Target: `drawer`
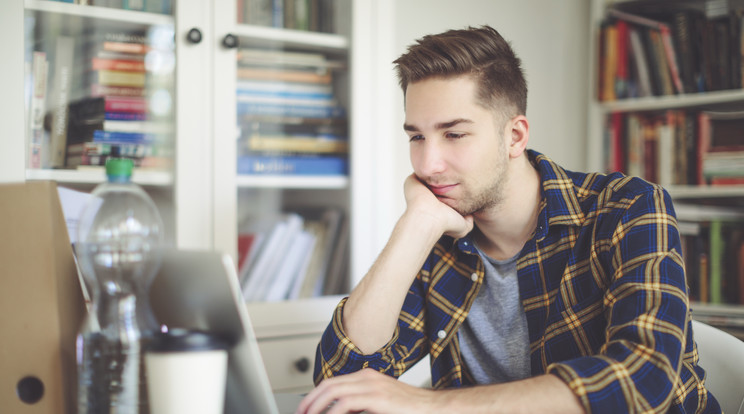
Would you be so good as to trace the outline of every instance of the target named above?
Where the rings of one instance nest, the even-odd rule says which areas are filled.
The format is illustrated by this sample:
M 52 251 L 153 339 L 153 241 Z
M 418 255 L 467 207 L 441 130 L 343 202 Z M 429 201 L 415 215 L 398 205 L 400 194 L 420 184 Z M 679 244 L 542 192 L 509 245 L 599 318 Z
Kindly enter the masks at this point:
M 312 378 L 316 347 L 320 340 L 320 333 L 316 334 L 279 338 L 259 339 L 258 344 L 264 361 L 273 391 L 306 392 L 314 387 Z

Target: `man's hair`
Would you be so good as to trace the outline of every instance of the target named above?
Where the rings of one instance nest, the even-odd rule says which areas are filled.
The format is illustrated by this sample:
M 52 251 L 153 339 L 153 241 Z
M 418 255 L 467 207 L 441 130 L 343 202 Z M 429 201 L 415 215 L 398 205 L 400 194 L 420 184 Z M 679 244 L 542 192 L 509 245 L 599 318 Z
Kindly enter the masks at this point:
M 508 118 L 514 115 L 526 115 L 527 87 L 520 60 L 516 55 L 509 44 L 495 29 L 485 25 L 478 28 L 469 27 L 462 30 L 450 30 L 440 34 L 425 36 L 409 47 L 406 52 L 393 62 L 404 94 L 409 84 L 429 78 L 447 78 L 462 75 L 472 75 L 478 85 L 478 102 L 485 107 L 496 110 Z

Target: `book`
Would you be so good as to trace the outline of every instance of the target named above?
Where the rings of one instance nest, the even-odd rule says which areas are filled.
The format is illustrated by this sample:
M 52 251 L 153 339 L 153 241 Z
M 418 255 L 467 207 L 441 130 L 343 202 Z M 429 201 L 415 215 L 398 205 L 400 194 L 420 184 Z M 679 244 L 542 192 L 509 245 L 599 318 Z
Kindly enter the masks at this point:
M 634 72 L 636 75 L 635 85 L 636 95 L 639 97 L 653 96 L 648 63 L 646 58 L 646 54 L 638 29 L 630 28 L 629 31 L 630 56 L 634 67 Z
M 101 49 L 107 51 L 115 52 L 136 54 L 140 54 L 144 55 L 150 50 L 150 46 L 146 44 L 134 43 L 119 41 L 104 41 L 101 45 Z
M 283 252 L 284 258 L 268 288 L 267 292 L 262 299 L 269 302 L 288 299 L 296 280 L 304 275 L 305 270 L 309 263 L 315 242 L 316 242 L 314 235 L 302 229 L 290 242 L 287 250 Z
M 667 23 L 622 11 L 612 8 L 608 9 L 608 15 L 614 18 L 651 29 L 650 33 L 653 39 L 658 34 L 661 47 L 660 54 L 657 55 L 658 62 L 664 64 L 661 66 L 665 69 L 664 74 L 669 76 L 670 80 L 673 85 L 673 93 L 684 93 L 684 88 L 679 73 L 679 66 L 677 60 L 677 53 L 675 49 L 670 28 Z
M 338 235 L 344 219 L 343 211 L 339 208 L 329 208 L 323 210 L 318 218 L 309 222 L 308 230 L 316 234 L 316 245 L 304 276 L 294 285 L 289 297 L 290 299 L 303 298 L 317 296 L 322 292 L 324 281 L 328 275 L 336 245 L 338 242 Z
M 271 103 L 247 102 L 237 101 L 237 112 L 239 117 L 246 115 L 261 116 L 268 116 L 292 118 L 340 118 L 346 115 L 345 108 L 338 106 L 300 105 L 295 105 Z
M 252 135 L 247 140 L 247 150 L 254 152 L 280 152 L 303 153 L 314 153 L 318 154 L 329 153 L 342 154 L 348 152 L 348 141 L 345 137 L 329 136 L 265 135 Z
M 330 71 L 285 70 L 274 68 L 238 67 L 236 71 L 238 79 L 268 80 L 294 82 L 313 83 L 330 84 L 332 80 L 332 75 Z
M 127 97 L 105 96 L 105 112 L 128 112 L 143 113 L 147 112 L 148 106 L 147 99 L 140 97 Z
M 270 288 L 272 280 L 275 276 L 285 257 L 287 250 L 299 232 L 301 231 L 303 223 L 303 218 L 297 214 L 289 213 L 284 217 L 277 221 L 256 259 L 246 278 L 243 293 L 247 301 L 257 301 L 264 300 Z
M 44 116 L 46 111 L 47 87 L 48 63 L 46 57 L 46 52 L 33 52 L 32 65 L 32 86 L 31 101 L 29 117 L 29 130 L 28 135 L 29 139 L 27 156 L 27 168 L 41 168 L 42 164 L 42 147 L 44 140 Z
M 161 134 L 173 134 L 173 127 L 172 123 L 141 120 L 103 120 L 102 129 L 108 131 L 129 132 Z
M 157 137 L 155 134 L 147 133 L 121 132 L 113 131 L 95 130 L 93 136 L 93 141 L 96 142 L 122 143 L 145 144 L 150 144 L 155 142 Z
M 79 143 L 93 141 L 94 130 L 102 129 L 105 115 L 104 104 L 104 99 L 100 97 L 88 97 L 69 103 L 68 111 L 67 152 L 71 146 Z
M 145 113 L 129 112 L 113 112 L 107 111 L 104 115 L 104 120 L 121 120 L 136 121 L 134 120 L 140 121 L 147 120 L 149 116 Z
M 243 96 L 260 96 L 275 97 L 296 98 L 311 99 L 309 98 L 328 99 L 332 99 L 334 96 L 331 84 L 300 83 L 296 82 L 270 81 L 257 81 L 244 79 L 237 82 L 236 93 L 238 97 Z
M 710 224 L 709 234 L 710 242 L 710 249 L 709 260 L 710 264 L 709 277 L 709 302 L 716 304 L 723 303 L 722 296 L 722 286 L 723 270 L 722 265 L 725 246 L 722 231 L 722 221 L 718 220 L 713 220 Z
M 65 161 L 65 152 L 67 144 L 68 106 L 70 98 L 74 58 L 74 38 L 67 36 L 57 36 L 55 45 L 54 68 L 53 100 L 51 105 L 52 115 L 52 121 L 50 135 L 50 153 L 49 166 L 53 168 L 59 168 L 64 167 Z
M 117 86 L 115 85 L 104 85 L 95 83 L 90 86 L 90 96 L 111 96 L 134 97 L 144 97 L 146 94 L 146 88 L 142 87 Z
M 112 59 L 97 57 L 93 57 L 91 60 L 91 69 L 96 70 L 106 70 L 130 72 L 145 72 L 145 61 L 140 59 L 136 60 Z
M 109 70 L 97 70 L 97 82 L 102 85 L 113 86 L 140 87 L 144 87 L 146 79 L 145 73 Z
M 348 161 L 345 157 L 325 156 L 299 156 L 291 155 L 287 156 L 255 155 L 238 156 L 237 164 L 238 174 L 251 174 L 308 175 L 346 175 L 348 172 Z

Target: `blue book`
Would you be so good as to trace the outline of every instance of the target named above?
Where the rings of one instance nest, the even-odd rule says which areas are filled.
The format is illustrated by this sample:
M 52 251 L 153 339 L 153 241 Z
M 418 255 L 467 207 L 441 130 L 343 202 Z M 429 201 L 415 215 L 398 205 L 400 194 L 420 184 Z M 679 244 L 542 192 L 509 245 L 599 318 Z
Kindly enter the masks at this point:
M 250 102 L 237 102 L 237 111 L 238 115 L 262 115 L 286 117 L 319 118 L 341 118 L 345 116 L 345 111 L 343 107 L 308 106 L 304 105 L 288 105 Z
M 319 156 L 281 156 L 252 155 L 239 157 L 237 163 L 238 174 L 296 175 L 346 175 L 348 172 L 348 159 L 341 157 Z
M 147 120 L 147 114 L 143 113 L 116 112 L 105 112 L 105 120 Z
M 112 142 L 123 143 L 146 144 L 155 142 L 155 135 L 148 133 L 122 132 L 114 131 L 95 130 L 93 134 L 93 142 Z

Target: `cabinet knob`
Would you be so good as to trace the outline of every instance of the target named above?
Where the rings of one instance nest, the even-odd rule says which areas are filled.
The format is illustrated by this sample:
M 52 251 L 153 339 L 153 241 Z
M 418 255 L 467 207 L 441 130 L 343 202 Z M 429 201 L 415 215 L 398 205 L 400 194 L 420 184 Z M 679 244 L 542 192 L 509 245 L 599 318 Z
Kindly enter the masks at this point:
M 230 34 L 226 34 L 228 35 L 225 35 L 222 41 L 222 45 L 226 48 L 230 49 L 231 48 L 235 48 L 239 46 L 239 40 L 237 36 Z
M 308 371 L 310 367 L 310 362 L 308 358 L 306 357 L 302 357 L 294 363 L 296 369 L 300 372 L 304 373 Z
M 188 31 L 188 32 L 186 37 L 189 42 L 195 44 L 197 44 L 201 42 L 203 37 L 201 31 L 197 28 L 193 28 Z

